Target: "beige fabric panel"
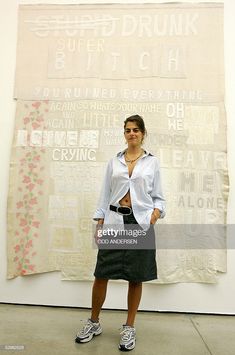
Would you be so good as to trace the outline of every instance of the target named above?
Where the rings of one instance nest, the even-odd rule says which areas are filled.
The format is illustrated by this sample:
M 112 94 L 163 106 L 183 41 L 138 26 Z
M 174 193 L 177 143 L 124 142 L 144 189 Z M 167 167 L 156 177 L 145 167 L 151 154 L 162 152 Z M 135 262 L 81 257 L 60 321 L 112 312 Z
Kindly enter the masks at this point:
M 223 7 L 219 4 L 201 4 L 195 5 L 181 4 L 143 5 L 96 5 L 60 6 L 54 5 L 32 6 L 19 6 L 19 28 L 15 91 L 15 97 L 22 99 L 56 99 L 60 100 L 71 99 L 134 99 L 148 101 L 155 101 L 159 90 L 173 90 L 177 89 L 203 91 L 203 99 L 213 101 L 223 98 L 224 88 L 223 73 Z M 142 91 L 135 97 L 127 90 Z M 147 94 L 143 94 L 142 90 L 147 90 Z M 97 89 L 102 89 L 98 94 Z

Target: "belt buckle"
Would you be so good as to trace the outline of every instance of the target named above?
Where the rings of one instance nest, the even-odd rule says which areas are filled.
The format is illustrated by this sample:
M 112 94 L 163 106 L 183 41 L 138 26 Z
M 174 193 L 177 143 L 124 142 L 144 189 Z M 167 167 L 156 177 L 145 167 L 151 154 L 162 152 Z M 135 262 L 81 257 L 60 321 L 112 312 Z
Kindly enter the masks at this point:
M 132 212 L 132 208 L 128 206 L 118 206 L 117 209 L 117 213 L 121 215 L 126 215 L 126 216 L 131 214 Z M 129 213 L 123 213 L 119 212 L 119 208 L 128 208 L 129 209 Z

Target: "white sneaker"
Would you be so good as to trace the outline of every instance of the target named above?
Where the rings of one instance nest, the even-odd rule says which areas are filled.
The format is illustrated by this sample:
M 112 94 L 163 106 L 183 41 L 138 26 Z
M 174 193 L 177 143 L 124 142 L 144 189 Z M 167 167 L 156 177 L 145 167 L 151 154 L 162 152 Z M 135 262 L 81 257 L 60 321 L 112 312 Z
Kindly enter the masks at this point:
M 88 319 L 86 323 L 83 327 L 77 334 L 75 340 L 75 342 L 79 343 L 83 343 L 88 342 L 91 340 L 92 340 L 93 336 L 96 336 L 102 333 L 102 329 L 100 323 L 98 322 L 92 322 L 91 319 Z
M 119 347 L 119 350 L 124 351 L 129 351 L 134 349 L 135 348 L 136 338 L 136 332 L 135 328 L 127 325 L 123 325 L 123 328 L 120 334 L 121 336 Z

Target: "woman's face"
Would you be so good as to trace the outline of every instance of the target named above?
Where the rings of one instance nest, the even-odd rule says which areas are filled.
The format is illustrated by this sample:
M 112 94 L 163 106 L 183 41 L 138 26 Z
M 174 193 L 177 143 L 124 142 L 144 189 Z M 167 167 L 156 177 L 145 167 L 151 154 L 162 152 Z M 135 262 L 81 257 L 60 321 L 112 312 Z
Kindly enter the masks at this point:
M 124 130 L 124 135 L 128 145 L 133 146 L 141 146 L 144 136 L 143 134 L 135 122 L 127 122 L 126 126 Z

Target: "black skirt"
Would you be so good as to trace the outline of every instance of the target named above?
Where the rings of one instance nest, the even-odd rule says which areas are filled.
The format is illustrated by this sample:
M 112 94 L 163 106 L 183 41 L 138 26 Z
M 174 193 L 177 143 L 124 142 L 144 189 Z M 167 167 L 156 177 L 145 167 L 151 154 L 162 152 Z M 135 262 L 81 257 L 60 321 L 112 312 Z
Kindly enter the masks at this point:
M 121 279 L 134 282 L 142 282 L 157 279 L 156 251 L 155 247 L 151 249 L 100 249 L 98 252 L 96 265 L 94 275 L 96 278 L 107 279 Z M 133 214 L 123 217 L 124 221 L 124 225 L 129 224 L 138 224 Z M 154 229 L 151 225 L 148 232 L 155 238 L 154 233 Z M 155 245 L 155 240 L 154 241 L 154 247 Z

